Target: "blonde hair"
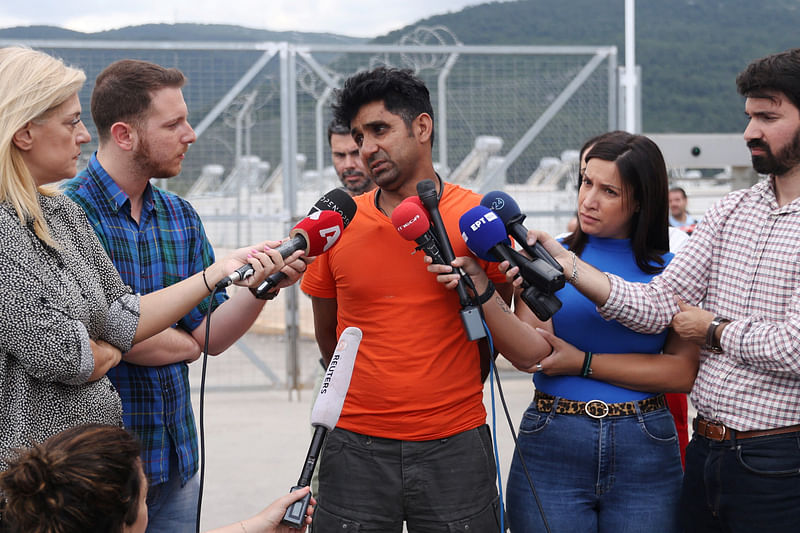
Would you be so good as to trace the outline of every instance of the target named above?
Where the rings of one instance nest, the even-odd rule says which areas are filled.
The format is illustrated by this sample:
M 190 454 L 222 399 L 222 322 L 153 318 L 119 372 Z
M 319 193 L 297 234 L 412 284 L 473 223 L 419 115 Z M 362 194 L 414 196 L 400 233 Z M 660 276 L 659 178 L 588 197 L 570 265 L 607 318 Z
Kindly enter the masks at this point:
M 59 106 L 79 91 L 86 79 L 83 71 L 67 66 L 60 60 L 41 52 L 22 47 L 0 48 L 0 202 L 10 203 L 16 211 L 21 223 L 25 226 L 27 219 L 32 219 L 34 229 L 38 237 L 50 245 L 54 244 L 39 204 L 37 192 L 46 195 L 56 194 L 53 187 L 38 187 L 23 160 L 22 154 L 12 140 L 16 132 L 30 122 L 45 119 L 50 111 Z

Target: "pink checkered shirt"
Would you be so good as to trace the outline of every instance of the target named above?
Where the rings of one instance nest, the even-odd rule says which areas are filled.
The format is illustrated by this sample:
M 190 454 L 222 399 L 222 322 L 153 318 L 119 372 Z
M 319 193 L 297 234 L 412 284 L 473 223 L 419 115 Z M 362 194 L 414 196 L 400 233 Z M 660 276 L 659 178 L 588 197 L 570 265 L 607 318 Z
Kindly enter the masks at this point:
M 611 293 L 606 305 L 598 309 L 604 317 L 616 319 L 635 331 L 651 333 L 664 329 L 678 310 L 673 295 L 733 321 L 723 331 L 720 343 L 725 353 L 702 352 L 700 368 L 691 394 L 691 401 L 704 418 L 720 422 L 733 429 L 741 431 L 776 428 L 800 423 L 800 227 L 800 198 L 779 208 L 770 178 L 750 188 L 729 193 L 708 211 L 692 236 L 663 272 L 647 284 L 628 283 L 611 274 Z

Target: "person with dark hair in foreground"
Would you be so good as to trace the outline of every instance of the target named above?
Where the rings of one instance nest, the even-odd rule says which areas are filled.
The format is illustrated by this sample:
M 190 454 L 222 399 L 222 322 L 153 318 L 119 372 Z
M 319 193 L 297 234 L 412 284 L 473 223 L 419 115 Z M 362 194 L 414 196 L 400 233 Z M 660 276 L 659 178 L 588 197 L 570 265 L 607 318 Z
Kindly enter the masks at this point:
M 434 182 L 440 211 L 457 256 L 468 252 L 458 229 L 458 217 L 481 200 L 477 194 L 440 180 L 432 165 L 432 145 L 434 122 L 429 93 L 423 82 L 407 71 L 380 67 L 354 75 L 346 81 L 334 107 L 335 120 L 348 125 L 363 160 L 378 188 L 355 197 L 358 212 L 334 248 L 310 265 L 301 288 L 312 297 L 316 338 L 323 358 L 329 363 L 341 331 L 350 325 L 361 328 L 363 335 L 348 392 L 337 427 L 328 434 L 320 463 L 318 504 L 312 525 L 315 533 L 345 531 L 400 533 L 405 525 L 410 533 L 443 533 L 453 531 L 499 532 L 500 510 L 491 437 L 483 404 L 479 343 L 469 340 L 461 323 L 459 297 L 436 282 L 435 277 L 426 271 L 422 253 L 415 253 L 416 243 L 403 239 L 390 217 L 402 200 L 417 195 L 417 183 L 427 180 Z M 496 266 L 483 263 L 508 297 L 510 287 Z
M 134 435 L 118 427 L 95 424 L 89 424 L 68 429 L 28 449 L 17 450 L 16 456 L 8 460 L 8 469 L 0 474 L 0 490 L 6 497 L 3 513 L 4 527 L 11 533 L 141 533 L 146 530 L 148 519 L 146 500 L 147 480 L 141 464 L 139 443 Z M 215 530 L 209 533 L 296 533 L 301 530 L 279 525 L 287 507 L 307 493 L 309 489 L 305 488 L 283 496 L 251 518 Z M 314 500 L 305 520 L 310 523 Z
M 629 283 L 612 274 L 601 272 L 573 256 L 544 232 L 530 231 L 529 242 L 540 241 L 567 271 L 575 272 L 570 282 L 597 305 L 603 317 L 615 319 L 640 332 L 653 333 L 670 326 L 682 337 L 702 347 L 701 361 L 690 397 L 698 413 L 694 423 L 694 433 L 686 451 L 686 468 L 681 499 L 682 526 L 686 532 L 796 532 L 800 521 L 800 462 L 800 322 L 800 180 L 800 49 L 793 49 L 753 61 L 736 79 L 738 92 L 745 97 L 745 111 L 750 119 L 744 133 L 755 171 L 769 177 L 748 189 L 731 192 L 708 210 L 691 237 L 664 271 L 647 284 Z

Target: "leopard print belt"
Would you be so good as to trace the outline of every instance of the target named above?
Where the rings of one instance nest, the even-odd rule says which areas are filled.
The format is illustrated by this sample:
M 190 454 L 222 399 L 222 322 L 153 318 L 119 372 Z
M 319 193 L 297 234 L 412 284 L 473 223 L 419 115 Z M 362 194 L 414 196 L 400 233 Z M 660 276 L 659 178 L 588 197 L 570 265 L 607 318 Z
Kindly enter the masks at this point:
M 663 393 L 653 397 L 642 400 L 616 403 L 607 403 L 601 400 L 577 401 L 559 398 L 555 411 L 556 414 L 583 415 L 598 419 L 608 417 L 630 416 L 637 414 L 637 404 L 639 412 L 646 413 L 667 407 L 666 400 Z M 552 412 L 556 397 L 537 390 L 534 397 L 539 412 Z

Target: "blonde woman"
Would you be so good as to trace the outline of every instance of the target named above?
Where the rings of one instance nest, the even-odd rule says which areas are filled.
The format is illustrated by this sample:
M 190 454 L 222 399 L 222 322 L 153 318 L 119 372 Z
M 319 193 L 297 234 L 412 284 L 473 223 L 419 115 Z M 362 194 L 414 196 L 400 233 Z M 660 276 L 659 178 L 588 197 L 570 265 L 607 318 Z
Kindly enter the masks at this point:
M 21 47 L 0 48 L 0 243 L 0 378 L 0 470 L 9 449 L 42 441 L 68 427 L 91 422 L 121 426 L 121 401 L 105 374 L 133 344 L 169 327 L 206 297 L 215 284 L 248 261 L 256 272 L 244 285 L 258 284 L 265 276 L 282 268 L 295 281 L 305 267 L 296 254 L 286 259 L 292 264 L 287 267 L 271 241 L 238 250 L 188 279 L 142 298 L 125 287 L 79 207 L 48 185 L 75 175 L 82 145 L 91 139 L 82 121 L 78 92 L 85 80 L 85 74 L 46 54 Z

